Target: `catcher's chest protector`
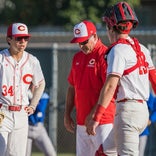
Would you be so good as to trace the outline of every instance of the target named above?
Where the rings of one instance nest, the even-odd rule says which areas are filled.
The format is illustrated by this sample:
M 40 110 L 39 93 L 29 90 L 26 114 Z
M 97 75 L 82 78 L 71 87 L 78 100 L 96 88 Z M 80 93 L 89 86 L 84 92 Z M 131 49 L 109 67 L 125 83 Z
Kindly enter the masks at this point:
M 141 50 L 138 40 L 136 38 L 132 38 L 134 42 L 134 44 L 132 44 L 129 40 L 121 38 L 118 40 L 110 46 L 107 50 L 105 57 L 106 60 L 107 58 L 107 56 L 112 47 L 120 43 L 125 44 L 131 45 L 131 46 L 134 50 L 136 54 L 137 59 L 137 63 L 133 66 L 128 69 L 125 70 L 123 74 L 124 75 L 126 75 L 130 73 L 136 69 L 137 68 L 139 68 L 139 73 L 140 75 L 148 73 L 147 72 L 148 62 L 147 64 L 146 59 L 144 54 Z

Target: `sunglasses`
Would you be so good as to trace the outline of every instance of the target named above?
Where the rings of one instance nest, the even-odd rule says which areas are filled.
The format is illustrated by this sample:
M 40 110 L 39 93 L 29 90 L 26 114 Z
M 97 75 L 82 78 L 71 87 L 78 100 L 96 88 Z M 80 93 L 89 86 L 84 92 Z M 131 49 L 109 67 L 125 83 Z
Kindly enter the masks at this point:
M 24 38 L 25 41 L 29 41 L 30 37 L 28 36 L 23 36 L 21 37 L 15 37 L 15 41 L 22 41 Z
M 81 45 L 86 45 L 92 37 L 93 36 L 93 34 L 90 38 L 83 42 L 78 43 Z
M 89 41 L 89 39 L 83 42 L 78 43 L 81 45 L 86 45 Z

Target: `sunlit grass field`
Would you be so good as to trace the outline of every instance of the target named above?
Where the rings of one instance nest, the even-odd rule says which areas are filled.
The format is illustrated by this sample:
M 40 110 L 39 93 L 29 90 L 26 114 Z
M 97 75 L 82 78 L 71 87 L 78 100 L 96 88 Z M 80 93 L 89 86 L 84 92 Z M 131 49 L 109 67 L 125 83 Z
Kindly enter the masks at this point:
M 75 154 L 67 153 L 64 154 L 62 153 L 59 154 L 59 152 L 57 156 L 75 156 Z M 32 156 L 44 156 L 44 154 L 40 153 L 32 153 Z

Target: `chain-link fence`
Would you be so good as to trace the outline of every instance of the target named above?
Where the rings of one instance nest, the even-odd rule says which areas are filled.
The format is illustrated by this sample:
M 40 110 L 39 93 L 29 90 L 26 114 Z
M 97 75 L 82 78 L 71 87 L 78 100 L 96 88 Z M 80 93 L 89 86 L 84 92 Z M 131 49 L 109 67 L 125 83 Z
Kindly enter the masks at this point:
M 69 47 L 65 44 L 57 44 L 57 49 L 53 49 L 53 44 L 51 48 L 45 48 L 41 49 L 35 48 L 28 48 L 27 51 L 29 51 L 36 56 L 37 56 L 40 61 L 44 74 L 46 81 L 46 88 L 49 92 L 50 96 L 51 94 L 50 92 L 54 93 L 53 86 L 56 85 L 52 83 L 57 83 L 57 99 L 57 104 L 55 104 L 55 98 L 53 95 L 49 97 L 51 97 L 49 106 L 47 110 L 47 115 L 45 121 L 45 125 L 52 140 L 56 148 L 58 153 L 75 153 L 75 135 L 70 133 L 65 130 L 63 121 L 65 101 L 67 86 L 68 86 L 67 77 L 68 74 L 70 69 L 72 58 L 74 54 L 78 49 L 78 47 L 73 46 L 69 46 Z M 56 73 L 53 72 L 54 60 L 56 64 L 55 65 L 57 68 Z M 57 81 L 53 81 L 53 80 L 56 75 L 57 73 Z M 54 56 L 53 50 L 57 51 L 57 52 L 56 56 Z M 53 57 L 57 57 L 58 58 L 53 59 Z M 72 114 L 75 116 L 75 113 Z
M 47 114 L 50 113 L 54 113 L 54 111 L 57 111 L 57 150 L 59 153 L 66 152 L 74 153 L 75 151 L 75 135 L 68 133 L 65 129 L 63 123 L 63 118 L 65 101 L 66 91 L 68 83 L 67 82 L 67 76 L 69 72 L 72 59 L 73 56 L 78 49 L 78 47 L 72 47 L 74 46 L 68 47 L 61 47 L 62 45 L 60 44 L 57 49 L 58 53 L 57 55 L 58 59 L 58 95 L 57 93 L 58 101 L 58 107 L 51 112 L 48 111 Z M 52 86 L 51 82 L 53 75 L 54 74 L 48 71 L 53 69 L 49 69 L 51 64 L 52 54 L 53 49 L 49 49 L 48 51 L 47 49 L 48 56 L 46 56 L 46 51 L 40 51 L 33 55 L 35 55 L 39 57 L 41 54 L 41 62 L 43 69 L 44 67 L 43 71 L 45 72 L 45 77 L 47 82 L 47 86 Z M 156 150 L 156 146 L 155 139 L 153 139 L 156 134 L 155 124 L 152 124 L 150 128 L 151 130 L 151 134 L 148 141 L 146 152 L 147 156 L 155 156 Z M 152 44 L 147 44 L 146 46 L 150 49 L 152 58 L 155 65 L 156 63 L 156 45 Z M 53 123 L 47 119 L 46 125 L 49 130 L 49 128 L 50 124 L 54 124 Z M 34 51 L 33 49 L 29 51 Z M 50 64 L 48 65 L 43 65 L 45 64 Z M 47 60 L 43 60 L 43 58 L 45 59 Z M 52 102 L 51 105 L 53 105 Z M 74 112 L 73 115 L 75 115 Z
M 70 68 L 73 55 L 77 52 L 79 47 L 77 45 L 68 43 L 72 37 L 72 34 L 68 34 L 62 33 L 56 36 L 53 34 L 49 34 L 40 33 L 31 35 L 34 36 L 28 46 L 27 51 L 35 55 L 40 61 L 42 67 L 46 82 L 46 88 L 51 96 L 50 103 L 47 110 L 47 115 L 45 121 L 45 125 L 52 140 L 56 148 L 58 153 L 75 153 L 75 135 L 70 133 L 65 130 L 63 122 L 65 100 L 67 87 L 68 85 L 67 78 Z M 149 32 L 151 31 L 142 31 L 132 33 L 146 46 L 150 49 L 152 58 L 155 65 L 156 65 L 156 35 L 155 31 Z M 154 139 L 156 136 L 156 131 L 155 124 L 151 124 L 151 134 L 149 138 L 146 153 L 148 154 L 145 156 L 156 156 L 156 139 Z M 99 35 L 104 43 L 108 46 L 109 42 L 106 36 L 105 32 L 98 32 Z M 1 48 L 7 47 L 7 43 L 2 43 L 6 40 L 4 36 L 0 36 L 0 40 Z M 57 100 L 55 100 L 52 94 L 54 90 L 52 88 L 57 86 L 56 90 L 57 94 L 55 94 Z M 53 47 L 54 42 L 57 42 L 55 57 L 54 60 L 54 45 Z M 54 62 L 57 63 L 54 65 L 58 68 L 53 70 Z M 57 73 L 57 80 L 55 81 L 53 80 L 56 76 Z M 75 111 L 72 115 L 75 116 Z

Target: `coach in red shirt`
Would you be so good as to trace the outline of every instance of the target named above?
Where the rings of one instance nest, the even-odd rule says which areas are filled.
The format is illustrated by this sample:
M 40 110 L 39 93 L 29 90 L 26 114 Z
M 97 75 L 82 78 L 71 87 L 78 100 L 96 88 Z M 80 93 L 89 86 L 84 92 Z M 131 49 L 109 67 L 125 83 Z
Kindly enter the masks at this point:
M 100 125 L 96 130 L 96 136 L 91 136 L 86 133 L 86 127 L 87 121 L 91 118 L 90 114 L 94 109 L 99 97 L 100 91 L 106 79 L 106 72 L 107 64 L 104 58 L 107 48 L 101 41 L 98 36 L 95 25 L 91 21 L 84 20 L 74 26 L 74 37 L 71 41 L 71 43 L 76 43 L 80 46 L 80 51 L 75 54 L 73 58 L 71 69 L 68 78 L 69 86 L 67 92 L 66 103 L 65 105 L 64 124 L 66 128 L 69 132 L 74 133 L 76 127 L 76 151 L 76 156 L 100 156 L 99 148 L 102 143 L 103 145 L 104 151 L 107 155 L 111 154 L 111 156 L 116 156 L 116 150 L 114 149 L 111 141 L 113 140 L 111 133 L 112 133 L 113 123 L 114 119 L 115 109 L 114 99 L 113 98 L 105 113 L 100 121 Z M 75 125 L 74 121 L 71 116 L 74 106 L 76 109 L 76 126 Z

